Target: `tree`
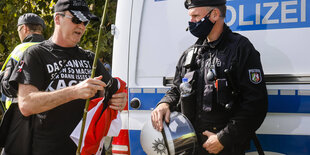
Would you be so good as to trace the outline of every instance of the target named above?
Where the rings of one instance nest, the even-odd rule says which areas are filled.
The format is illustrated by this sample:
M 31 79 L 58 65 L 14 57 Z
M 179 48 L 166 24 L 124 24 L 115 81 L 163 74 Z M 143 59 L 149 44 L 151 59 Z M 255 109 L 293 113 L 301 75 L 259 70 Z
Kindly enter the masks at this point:
M 10 53 L 20 42 L 18 35 L 17 28 L 17 21 L 19 16 L 25 13 L 31 12 L 37 14 L 43 18 L 47 27 L 44 31 L 44 35 L 46 39 L 52 35 L 53 31 L 53 7 L 58 0 L 26 0 L 22 1 L 18 0 L 1 0 L 0 3 L 0 62 L 4 62 L 6 58 Z M 104 41 L 100 48 L 100 57 L 104 56 L 106 61 L 107 61 L 111 64 L 112 49 L 113 43 L 113 37 L 110 32 L 111 30 L 111 25 L 115 20 L 115 15 L 117 0 L 110 0 L 107 15 L 107 19 L 103 26 L 105 26 L 103 36 L 102 35 Z M 86 31 L 79 45 L 83 48 L 88 50 L 95 51 L 97 41 L 100 22 L 91 22 L 88 26 Z M 89 5 L 91 12 L 101 18 L 105 2 L 105 0 L 86 0 Z
M 18 0 L 0 0 L 0 64 L 2 64 L 10 53 L 20 42 L 17 30 L 17 21 L 19 16 L 25 13 L 29 13 L 30 12 L 35 13 L 43 18 L 45 22 L 46 26 L 44 33 L 45 38 L 48 39 L 52 35 L 53 31 L 53 6 L 56 4 L 57 0 L 26 0 L 22 1 Z M 114 23 L 115 19 L 116 6 L 117 2 L 116 0 L 110 0 L 108 9 L 106 22 L 104 24 L 104 31 L 102 36 L 104 41 L 100 48 L 100 57 L 104 56 L 106 61 L 111 64 L 112 55 L 113 37 L 111 34 L 111 24 Z M 100 23 L 101 19 L 99 22 L 91 22 L 88 26 L 86 31 L 79 45 L 83 48 L 88 50 L 95 51 L 98 35 Z M 90 7 L 91 12 L 101 18 L 103 11 L 105 0 L 86 0 Z M 1 110 L 0 112 L 0 120 L 2 117 Z M 0 150 L 1 153 L 1 147 Z

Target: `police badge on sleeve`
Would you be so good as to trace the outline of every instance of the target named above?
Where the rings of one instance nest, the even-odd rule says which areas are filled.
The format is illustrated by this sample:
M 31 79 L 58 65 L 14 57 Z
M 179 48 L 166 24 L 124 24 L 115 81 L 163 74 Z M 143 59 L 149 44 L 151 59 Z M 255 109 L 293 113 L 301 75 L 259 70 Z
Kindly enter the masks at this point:
M 249 69 L 249 78 L 251 82 L 255 84 L 259 84 L 262 80 L 262 75 L 260 74 L 262 74 L 260 69 Z

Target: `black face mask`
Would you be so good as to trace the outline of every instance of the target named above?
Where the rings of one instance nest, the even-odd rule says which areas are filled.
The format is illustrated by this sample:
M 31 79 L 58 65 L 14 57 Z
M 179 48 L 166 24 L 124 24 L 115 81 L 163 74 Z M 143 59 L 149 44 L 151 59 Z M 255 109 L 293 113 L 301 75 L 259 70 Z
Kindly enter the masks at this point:
M 214 25 L 214 23 L 212 23 L 209 19 L 209 17 L 211 13 L 214 10 L 212 9 L 206 16 L 199 21 L 197 22 L 189 22 L 189 29 L 192 34 L 193 35 L 199 38 L 203 38 L 202 37 L 206 38 L 209 34 L 211 31 Z

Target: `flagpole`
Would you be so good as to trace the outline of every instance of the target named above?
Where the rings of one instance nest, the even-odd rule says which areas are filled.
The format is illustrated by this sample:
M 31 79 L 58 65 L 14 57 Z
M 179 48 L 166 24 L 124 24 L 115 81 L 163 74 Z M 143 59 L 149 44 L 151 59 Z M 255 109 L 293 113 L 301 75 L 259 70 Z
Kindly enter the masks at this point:
M 91 78 L 94 78 L 96 70 L 97 65 L 97 61 L 99 53 L 99 48 L 102 41 L 101 37 L 104 26 L 104 22 L 106 17 L 107 11 L 108 1 L 110 0 L 105 0 L 105 4 L 102 17 L 99 31 L 98 40 L 96 47 L 95 56 L 93 63 L 91 75 Z M 86 102 L 84 110 L 83 118 L 82 123 L 80 135 L 78 147 L 76 153 L 76 155 L 80 155 L 81 146 L 83 138 L 85 126 L 87 114 L 89 105 L 90 99 L 87 99 Z

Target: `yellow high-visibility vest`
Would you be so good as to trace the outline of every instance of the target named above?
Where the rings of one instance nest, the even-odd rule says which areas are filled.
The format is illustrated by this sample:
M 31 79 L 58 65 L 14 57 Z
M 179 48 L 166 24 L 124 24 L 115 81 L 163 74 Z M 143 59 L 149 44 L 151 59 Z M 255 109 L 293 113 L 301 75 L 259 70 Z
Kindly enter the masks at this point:
M 25 50 L 31 46 L 36 44 L 40 42 L 27 42 L 25 43 L 19 44 L 19 45 L 14 48 L 14 49 L 7 58 L 5 62 L 2 67 L 1 71 L 5 71 L 4 70 L 6 66 L 6 65 L 10 59 L 11 58 L 12 58 L 17 61 L 18 61 L 18 63 L 21 58 Z
M 2 73 L 5 69 L 8 62 L 11 58 L 17 61 L 18 63 L 22 57 L 23 54 L 26 49 L 33 45 L 40 43 L 38 42 L 27 42 L 25 43 L 19 44 L 19 45 L 15 47 L 15 48 L 10 54 L 7 58 L 5 62 L 2 67 L 1 71 Z M 14 101 L 13 103 L 17 102 L 17 98 L 9 98 L 7 97 L 6 99 L 5 108 L 8 109 L 12 103 L 12 101 Z

